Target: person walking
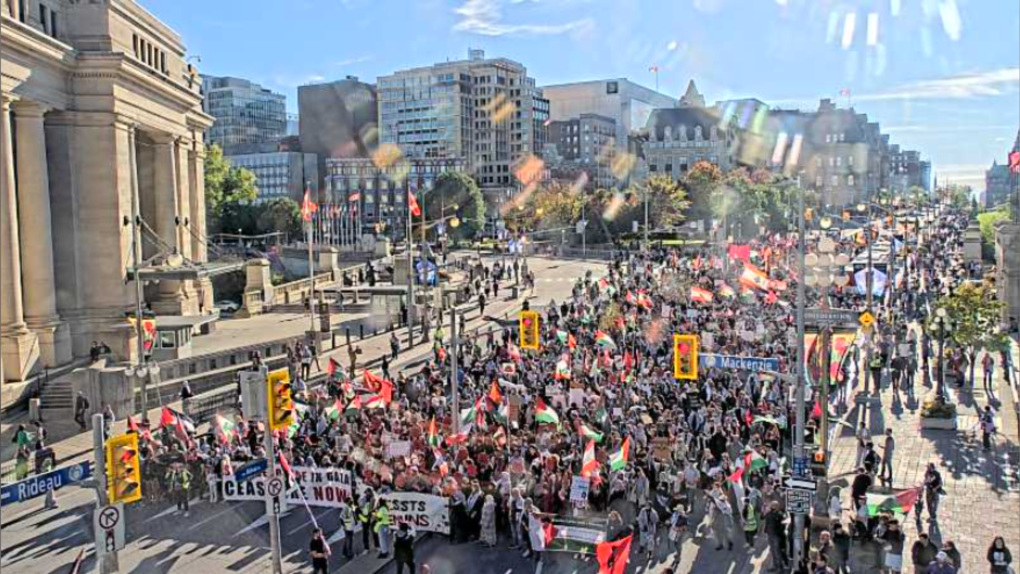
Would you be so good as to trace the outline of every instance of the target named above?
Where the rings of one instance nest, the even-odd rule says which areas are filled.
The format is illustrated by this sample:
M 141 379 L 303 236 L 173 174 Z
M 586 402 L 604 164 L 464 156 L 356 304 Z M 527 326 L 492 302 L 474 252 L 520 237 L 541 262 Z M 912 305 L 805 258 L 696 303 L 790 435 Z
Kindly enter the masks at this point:
M 79 426 L 79 430 L 83 432 L 88 429 L 86 424 L 87 416 L 90 406 L 88 399 L 83 392 L 79 391 L 75 399 L 74 410 L 74 420 Z
M 769 549 L 771 557 L 770 572 L 782 572 L 788 567 L 788 558 L 786 552 L 786 527 L 784 523 L 786 519 L 779 502 L 773 501 L 770 505 L 769 510 L 765 517 L 765 532 L 768 539 Z
M 396 361 L 398 357 L 400 350 L 400 341 L 395 331 L 391 335 L 389 343 L 390 345 L 391 357 L 391 361 Z
M 362 540 L 363 542 L 362 553 L 366 553 L 371 550 L 372 536 L 372 512 L 371 508 L 372 502 L 371 498 L 364 498 L 357 503 L 355 511 L 357 519 L 360 524 L 362 532 Z
M 980 416 L 978 424 L 982 433 L 982 441 L 983 449 L 987 451 L 992 448 L 992 437 L 997 431 L 995 420 L 995 412 L 990 405 L 986 405 Z
M 994 397 L 994 393 L 993 380 L 995 368 L 995 360 L 993 357 L 991 352 L 986 351 L 982 360 L 983 378 L 984 389 L 988 397 Z
M 879 478 L 883 485 L 888 488 L 892 488 L 893 484 L 893 459 L 896 448 L 896 441 L 894 437 L 892 428 L 887 428 L 883 448 L 883 452 L 879 474 Z
M 987 552 L 987 561 L 989 562 L 990 574 L 1007 574 L 1011 571 L 1012 557 L 1011 553 L 1002 536 L 996 536 L 993 540 Z
M 378 537 L 379 551 L 378 558 L 387 558 L 390 550 L 390 542 L 389 538 L 391 525 L 388 504 L 384 499 L 380 499 L 376 508 L 374 515 L 375 524 L 374 529 Z
M 313 531 L 311 540 L 309 546 L 312 569 L 312 574 L 328 574 L 328 565 L 329 553 L 328 544 L 324 538 L 323 533 L 321 528 L 316 527 Z
M 643 506 L 638 515 L 637 519 L 639 535 L 639 551 L 646 554 L 650 558 L 655 550 L 659 517 L 657 513 L 652 507 L 649 502 Z
M 402 574 L 406 565 L 408 574 L 415 574 L 415 565 L 414 544 L 416 536 L 416 532 L 407 522 L 402 522 L 399 526 L 395 535 L 393 544 L 394 550 L 394 556 L 396 564 L 396 574 Z
M 481 542 L 487 547 L 492 548 L 496 546 L 497 542 L 496 519 L 496 505 L 495 498 L 491 494 L 485 496 L 485 500 L 481 512 Z
M 930 539 L 928 534 L 924 532 L 919 532 L 917 540 L 911 545 L 911 561 L 914 574 L 926 574 L 928 566 L 934 561 L 939 549 Z
M 856 461 L 855 466 L 859 467 L 863 465 L 865 457 L 867 453 L 867 445 L 873 440 L 865 422 L 861 422 L 855 434 L 857 441 Z
M 757 512 L 749 497 L 745 496 L 743 502 L 743 510 L 741 515 L 745 540 L 749 548 L 753 550 L 755 546 L 755 539 L 759 526 Z
M 888 574 L 899 574 L 902 570 L 902 556 L 906 539 L 905 535 L 899 526 L 899 522 L 894 519 L 879 527 L 877 535 L 878 539 L 884 542 L 885 554 L 885 558 L 884 562 L 885 570 Z
M 924 478 L 924 484 L 925 498 L 929 515 L 928 522 L 936 522 L 938 519 L 938 509 L 941 495 L 943 492 L 943 480 L 934 463 L 929 463 Z
M 681 562 L 683 543 L 688 531 L 689 520 L 683 504 L 678 503 L 675 507 L 670 520 L 670 524 L 669 539 L 673 546 L 674 554 L 673 565 L 678 566 Z

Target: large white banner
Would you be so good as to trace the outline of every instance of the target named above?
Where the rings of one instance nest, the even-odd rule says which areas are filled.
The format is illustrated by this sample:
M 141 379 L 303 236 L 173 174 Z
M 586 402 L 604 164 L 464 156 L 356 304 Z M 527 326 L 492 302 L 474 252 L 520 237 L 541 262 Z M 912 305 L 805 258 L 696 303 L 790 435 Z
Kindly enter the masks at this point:
M 394 525 L 404 522 L 408 523 L 417 530 L 446 534 L 450 533 L 448 505 L 448 498 L 432 495 L 407 492 L 396 492 L 383 495 L 380 497 L 387 501 L 390 515 Z
M 286 501 L 290 504 L 303 504 L 303 499 L 307 499 L 308 505 L 327 507 L 339 507 L 341 503 L 351 499 L 354 491 L 354 482 L 352 474 L 347 470 L 332 468 L 293 467 L 294 479 L 286 494 Z M 261 475 L 239 483 L 231 477 L 223 477 L 223 495 L 225 501 L 264 501 L 266 476 Z
M 304 505 L 302 493 L 310 506 L 329 507 L 339 507 L 342 502 L 351 500 L 355 489 L 355 482 L 351 472 L 342 469 L 326 468 L 293 467 L 295 478 L 286 494 L 285 498 L 287 505 Z M 405 492 L 396 492 L 380 496 L 388 502 L 389 513 L 395 525 L 406 521 L 417 530 L 446 534 L 450 533 L 448 498 L 433 495 Z M 223 500 L 228 501 L 264 501 L 266 494 L 266 475 L 260 475 L 239 483 L 232 477 L 223 477 Z M 364 489 L 364 485 L 358 485 L 358 492 Z

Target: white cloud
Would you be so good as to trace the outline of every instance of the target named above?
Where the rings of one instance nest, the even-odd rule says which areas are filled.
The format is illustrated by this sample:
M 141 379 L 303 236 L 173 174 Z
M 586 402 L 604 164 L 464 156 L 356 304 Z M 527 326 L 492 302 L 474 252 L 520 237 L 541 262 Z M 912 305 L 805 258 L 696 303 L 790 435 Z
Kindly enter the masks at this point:
M 455 11 L 462 19 L 454 26 L 453 30 L 493 37 L 519 35 L 557 35 L 586 30 L 594 26 L 594 20 L 586 18 L 555 24 L 508 24 L 503 22 L 502 4 L 504 0 L 467 0 Z M 523 3 L 518 1 L 512 4 L 519 4 Z
M 986 71 L 968 73 L 930 80 L 925 80 L 907 84 L 885 91 L 854 96 L 854 101 L 877 101 L 931 99 L 970 99 L 997 96 L 1016 91 L 1020 85 L 1020 66 Z
M 344 59 L 333 63 L 334 66 L 341 67 L 345 67 L 367 62 L 372 60 L 374 56 L 368 55 L 364 55 L 362 56 Z

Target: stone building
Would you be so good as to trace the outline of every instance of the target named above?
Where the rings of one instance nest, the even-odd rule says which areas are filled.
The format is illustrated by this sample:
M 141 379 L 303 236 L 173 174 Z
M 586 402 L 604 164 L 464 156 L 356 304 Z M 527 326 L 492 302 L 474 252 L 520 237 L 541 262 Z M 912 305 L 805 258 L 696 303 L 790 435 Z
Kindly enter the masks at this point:
M 144 258 L 154 257 L 156 264 L 193 265 L 206 261 L 206 247 L 195 238 L 204 236 L 205 219 L 203 134 L 213 122 L 201 109 L 201 80 L 188 62 L 181 37 L 133 0 L 2 0 L 0 11 L 2 74 L 2 129 L 0 137 L 0 337 L 3 382 L 21 381 L 44 366 L 54 367 L 89 354 L 91 341 L 104 341 L 118 358 L 132 358 L 136 340 L 125 313 L 134 309 L 135 288 L 126 271 L 133 266 L 132 216 L 137 212 L 143 222 Z M 196 314 L 212 308 L 212 287 L 196 275 L 195 279 L 165 280 L 146 289 L 146 301 L 159 314 Z
M 643 145 L 644 160 L 647 164 L 648 175 L 669 175 L 678 180 L 697 162 L 704 161 L 714 164 L 726 171 L 734 167 L 734 155 L 732 151 L 735 145 L 736 133 L 724 119 L 718 107 L 706 107 L 704 98 L 698 91 L 692 80 L 677 107 L 653 110 L 646 127 L 648 141 Z

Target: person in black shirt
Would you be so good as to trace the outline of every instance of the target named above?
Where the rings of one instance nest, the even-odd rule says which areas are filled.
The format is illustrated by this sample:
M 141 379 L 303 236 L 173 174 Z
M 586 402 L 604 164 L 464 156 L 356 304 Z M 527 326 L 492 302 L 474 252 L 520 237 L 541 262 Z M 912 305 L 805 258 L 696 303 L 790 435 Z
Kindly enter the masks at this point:
M 328 564 L 329 550 L 320 528 L 314 528 L 313 535 L 309 547 L 310 551 L 313 574 L 327 574 L 328 570 Z
M 407 566 L 409 574 L 415 574 L 415 566 L 414 545 L 416 534 L 415 530 L 406 522 L 402 522 L 395 536 L 394 543 L 394 555 L 396 563 L 397 574 L 403 574 L 404 567 Z

